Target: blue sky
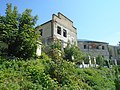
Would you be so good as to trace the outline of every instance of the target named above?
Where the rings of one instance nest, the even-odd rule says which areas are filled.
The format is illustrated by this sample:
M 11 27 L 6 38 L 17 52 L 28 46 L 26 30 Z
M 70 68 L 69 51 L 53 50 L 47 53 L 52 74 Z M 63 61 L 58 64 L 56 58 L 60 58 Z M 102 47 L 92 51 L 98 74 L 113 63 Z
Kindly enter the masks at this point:
M 13 6 L 17 6 L 18 7 L 18 11 L 21 13 L 27 8 L 29 8 L 33 10 L 32 15 L 38 15 L 39 19 L 37 22 L 37 25 L 41 24 L 51 19 L 53 13 L 56 14 L 59 12 L 63 13 L 66 16 L 73 21 L 74 26 L 77 28 L 77 38 L 80 39 L 84 39 L 100 41 L 107 42 L 111 45 L 117 45 L 120 40 L 120 0 L 0 0 L 0 15 L 5 15 L 6 3 L 12 3 Z

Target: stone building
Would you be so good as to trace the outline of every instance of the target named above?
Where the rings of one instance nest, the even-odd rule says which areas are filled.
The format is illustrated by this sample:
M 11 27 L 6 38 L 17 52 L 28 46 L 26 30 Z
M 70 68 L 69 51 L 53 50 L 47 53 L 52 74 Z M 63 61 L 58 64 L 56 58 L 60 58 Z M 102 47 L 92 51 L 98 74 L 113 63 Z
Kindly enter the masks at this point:
M 79 39 L 78 42 L 78 46 L 80 49 L 82 51 L 87 54 L 92 56 L 93 57 L 97 57 L 99 55 L 103 56 L 105 59 L 109 59 L 109 54 L 108 47 L 108 43 L 104 42 L 100 42 L 96 41 L 85 40 Z
M 115 46 L 109 45 L 109 51 L 110 59 L 113 61 L 117 60 L 117 62 L 120 66 L 120 41 L 118 46 Z
M 77 31 L 75 27 L 73 26 L 73 22 L 61 13 L 59 11 L 58 15 L 53 14 L 52 17 L 52 19 L 50 21 L 46 22 L 41 25 L 37 27 L 37 31 L 38 29 L 41 33 L 41 38 L 39 39 L 42 39 L 42 43 L 46 45 L 52 44 L 50 43 L 56 40 L 60 40 L 62 43 L 63 48 L 66 47 L 66 46 L 68 42 L 72 44 L 76 44 L 77 46 Z
M 38 32 L 39 30 L 41 34 L 41 35 L 40 39 L 42 40 L 42 44 L 47 45 L 51 44 L 52 43 L 57 40 L 61 41 L 63 49 L 64 48 L 65 48 L 68 43 L 72 44 L 76 44 L 80 49 L 82 51 L 89 55 L 92 55 L 92 57 L 97 57 L 99 55 L 103 56 L 106 59 L 117 59 L 117 61 L 120 57 L 120 55 L 118 55 L 118 49 L 120 53 L 120 42 L 118 47 L 114 46 L 108 45 L 109 44 L 105 42 L 93 41 L 87 40 L 83 40 L 81 39 L 77 40 L 77 30 L 73 25 L 73 21 L 72 21 L 61 13 L 59 11 L 58 15 L 54 14 L 52 15 L 52 19 L 42 24 L 36 28 Z M 39 51 L 38 49 L 37 51 Z

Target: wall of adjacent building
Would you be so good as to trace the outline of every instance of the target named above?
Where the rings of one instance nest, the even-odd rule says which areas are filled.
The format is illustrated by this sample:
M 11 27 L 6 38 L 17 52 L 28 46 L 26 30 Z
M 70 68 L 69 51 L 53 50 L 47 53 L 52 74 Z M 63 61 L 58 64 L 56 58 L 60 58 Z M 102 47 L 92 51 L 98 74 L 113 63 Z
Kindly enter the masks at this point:
M 109 53 L 108 48 L 108 44 L 102 43 L 96 43 L 92 42 L 94 43 L 90 42 L 89 43 L 87 42 L 82 42 L 78 41 L 78 46 L 80 49 L 80 50 L 89 55 L 92 55 L 92 57 L 97 57 L 99 55 L 103 56 L 105 59 L 109 59 Z M 86 48 L 84 48 L 84 45 L 86 45 Z M 102 49 L 102 46 L 104 46 L 104 49 Z
M 45 38 L 51 37 L 51 31 L 52 33 L 51 26 L 51 22 L 49 22 L 45 24 L 41 26 L 40 27 L 41 31 L 42 29 L 42 37 Z
M 39 30 L 42 34 L 43 35 L 39 38 L 41 39 L 43 44 L 48 44 L 49 43 L 49 39 L 52 35 L 52 22 L 50 21 L 40 26 Z M 41 30 L 42 30 L 42 31 L 41 32 Z
M 120 65 L 120 55 L 118 50 L 120 49 L 119 46 L 115 46 L 109 45 L 109 47 L 110 59 L 114 61 L 115 60 L 117 60 L 119 63 Z

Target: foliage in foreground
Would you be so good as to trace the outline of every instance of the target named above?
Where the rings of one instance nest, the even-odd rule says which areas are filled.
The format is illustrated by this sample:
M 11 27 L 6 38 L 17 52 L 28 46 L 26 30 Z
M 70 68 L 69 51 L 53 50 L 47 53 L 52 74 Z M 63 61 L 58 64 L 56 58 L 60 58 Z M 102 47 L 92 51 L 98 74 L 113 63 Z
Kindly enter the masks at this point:
M 7 44 L 7 48 L 6 49 L 2 48 L 2 50 L 0 47 L 0 52 L 3 52 L 1 53 L 0 54 L 7 54 L 7 56 L 9 56 L 13 57 L 13 56 L 21 58 L 27 58 L 25 59 L 35 56 L 36 52 L 37 42 L 38 38 L 38 34 L 36 33 L 35 29 L 34 25 L 35 26 L 37 20 L 37 16 L 35 16 L 35 17 L 31 15 L 32 11 L 31 9 L 27 9 L 21 14 L 19 14 L 16 6 L 15 5 L 12 11 L 12 4 L 7 4 L 7 6 L 6 11 L 4 16 L 0 15 L 0 42 Z
M 115 84 L 114 82 L 115 78 L 115 74 L 114 70 L 107 68 L 98 68 L 100 69 L 91 68 L 81 69 L 79 68 L 71 62 L 70 62 L 63 60 L 52 60 L 45 55 L 44 54 L 41 58 L 43 59 L 34 59 L 23 61 L 25 60 L 19 59 L 13 59 L 15 60 L 0 58 L 0 90 L 7 90 L 5 89 L 14 90 L 30 90 L 28 89 L 37 90 L 35 89 L 42 90 L 77 90 L 81 89 L 88 90 L 115 90 Z

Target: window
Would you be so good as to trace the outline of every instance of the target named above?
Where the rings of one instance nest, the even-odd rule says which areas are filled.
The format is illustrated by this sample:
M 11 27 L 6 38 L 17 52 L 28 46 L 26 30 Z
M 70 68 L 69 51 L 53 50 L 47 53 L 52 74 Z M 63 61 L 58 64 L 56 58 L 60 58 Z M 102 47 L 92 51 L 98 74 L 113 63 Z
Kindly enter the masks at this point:
M 67 32 L 64 28 L 63 30 L 63 36 L 66 37 L 67 37 Z
M 99 49 L 99 46 L 96 46 L 96 49 Z
M 84 49 L 88 48 L 86 47 L 88 46 L 84 45 Z
M 40 34 L 42 37 L 43 33 L 43 29 L 38 30 L 40 31 Z
M 61 35 L 61 27 L 57 26 L 57 33 Z
M 103 51 L 105 49 L 103 45 L 102 48 Z

